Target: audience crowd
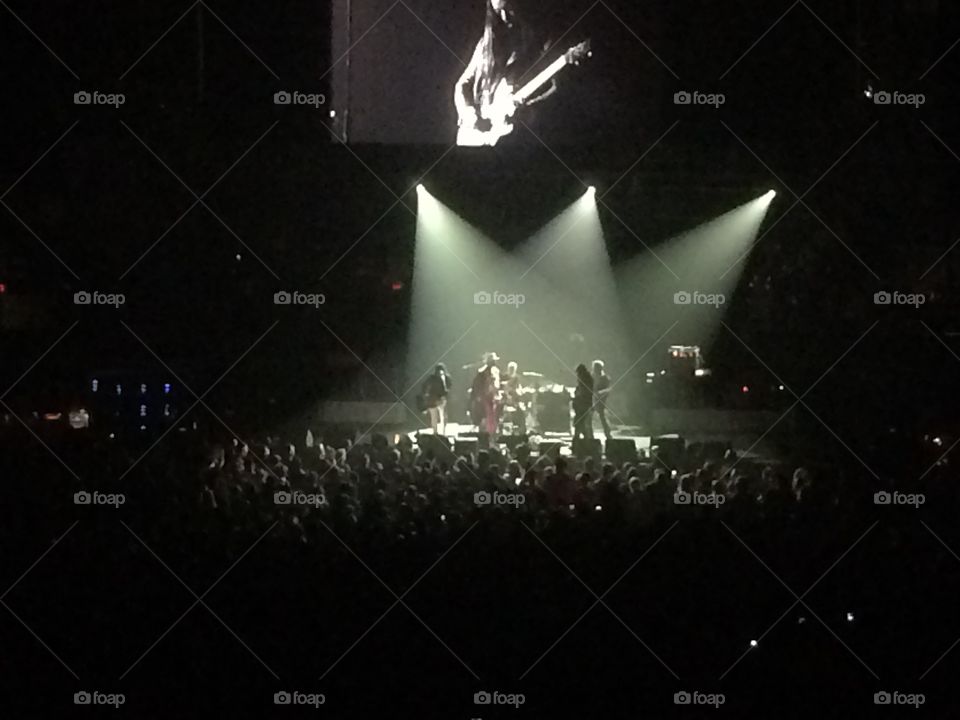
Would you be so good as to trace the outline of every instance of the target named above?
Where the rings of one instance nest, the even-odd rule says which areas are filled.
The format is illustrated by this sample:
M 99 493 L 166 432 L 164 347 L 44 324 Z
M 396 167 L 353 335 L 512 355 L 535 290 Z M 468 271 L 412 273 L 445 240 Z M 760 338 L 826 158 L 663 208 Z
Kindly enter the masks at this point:
M 617 464 L 602 457 L 540 456 L 526 445 L 457 455 L 441 446 L 375 436 L 356 443 L 311 435 L 292 441 L 270 436 L 256 442 L 181 431 L 137 446 L 76 433 L 34 444 L 25 433 L 0 433 L 10 468 L 0 494 L 10 512 L 0 539 L 11 562 L 10 583 L 48 549 L 49 553 L 4 599 L 66 662 L 109 667 L 114 678 L 150 648 L 125 685 L 131 696 L 150 696 L 158 670 L 219 708 L 210 686 L 235 686 L 238 675 L 268 704 L 277 683 L 264 666 L 311 689 L 328 669 L 332 696 L 361 713 L 374 698 L 364 691 L 374 677 L 383 697 L 431 688 L 450 712 L 469 712 L 476 684 L 453 655 L 463 658 L 480 677 L 562 706 L 556 687 L 577 684 L 579 708 L 615 711 L 628 696 L 645 703 L 683 688 L 670 673 L 709 691 L 744 652 L 766 653 L 733 669 L 723 691 L 745 703 L 781 700 L 816 685 L 825 699 L 874 688 L 871 673 L 914 678 L 928 668 L 960 633 L 936 588 L 960 582 L 960 563 L 941 543 L 960 549 L 951 524 L 960 503 L 945 459 L 906 478 L 873 477 L 865 467 L 814 456 L 801 465 L 759 462 L 721 444 L 696 443 Z M 50 659 L 30 633 L 12 633 L 10 657 L 29 657 L 33 667 Z M 113 507 L 75 504 L 78 491 L 125 498 Z M 205 600 L 153 648 L 150 644 L 196 600 L 181 583 Z M 599 597 L 603 598 L 576 630 L 558 639 Z M 899 501 L 876 500 L 883 493 L 900 492 Z M 369 627 L 392 606 L 381 626 Z

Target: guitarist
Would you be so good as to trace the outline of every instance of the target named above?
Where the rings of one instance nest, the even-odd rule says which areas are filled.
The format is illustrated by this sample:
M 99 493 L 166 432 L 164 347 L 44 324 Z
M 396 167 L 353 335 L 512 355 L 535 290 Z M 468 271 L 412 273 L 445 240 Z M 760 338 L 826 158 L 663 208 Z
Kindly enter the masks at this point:
M 514 89 L 525 71 L 538 59 L 538 45 L 528 24 L 523 20 L 514 0 L 487 0 L 484 31 L 464 72 L 457 82 L 454 99 L 461 127 L 473 128 L 481 131 L 489 131 L 480 117 L 480 110 L 493 102 L 494 97 L 504 80 Z M 533 98 L 527 100 L 525 104 L 530 105 L 545 99 L 557 89 L 552 80 L 551 85 Z
M 451 381 L 444 364 L 439 362 L 435 368 L 433 373 L 425 382 L 422 393 L 424 405 L 429 415 L 431 428 L 435 435 L 444 435 L 446 431 L 446 406 L 451 387 Z
M 605 437 L 610 438 L 610 429 L 606 414 L 606 402 L 611 389 L 611 382 L 609 377 L 605 372 L 605 365 L 603 361 L 598 359 L 593 362 L 593 388 L 595 400 L 594 408 L 600 419 Z
M 474 378 L 470 391 L 471 420 L 477 425 L 479 432 L 489 434 L 492 438 L 496 435 L 499 423 L 500 406 L 502 397 L 499 368 L 497 364 L 500 359 L 496 352 L 489 352 L 484 354 L 483 360 Z

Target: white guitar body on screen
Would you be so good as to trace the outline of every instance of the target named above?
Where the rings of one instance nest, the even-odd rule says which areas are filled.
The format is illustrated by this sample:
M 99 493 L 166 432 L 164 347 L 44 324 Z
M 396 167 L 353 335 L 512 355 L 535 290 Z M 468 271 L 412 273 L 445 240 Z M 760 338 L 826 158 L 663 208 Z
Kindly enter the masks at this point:
M 470 147 L 495 146 L 502 138 L 511 134 L 515 128 L 513 120 L 517 108 L 527 103 L 529 99 L 564 68 L 573 64 L 578 64 L 584 58 L 591 56 L 589 39 L 572 47 L 542 72 L 516 92 L 511 84 L 505 79 L 500 81 L 491 97 L 487 100 L 478 104 L 475 115 L 460 115 L 457 145 Z
M 499 140 L 513 132 L 515 125 L 511 122 L 519 104 L 510 83 L 504 79 L 497 86 L 490 101 L 479 106 L 476 122 L 462 122 L 458 131 L 457 143 L 461 146 L 479 147 L 484 146 L 495 146 Z

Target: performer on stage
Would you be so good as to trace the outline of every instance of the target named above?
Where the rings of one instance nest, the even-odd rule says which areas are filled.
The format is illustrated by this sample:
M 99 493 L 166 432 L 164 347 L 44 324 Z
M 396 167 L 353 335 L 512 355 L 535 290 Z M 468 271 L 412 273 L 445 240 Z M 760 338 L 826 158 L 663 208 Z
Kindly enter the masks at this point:
M 512 361 L 507 364 L 506 372 L 501 380 L 501 387 L 503 395 L 503 405 L 514 405 L 517 400 L 520 387 L 520 377 L 517 363 Z
M 501 394 L 500 374 L 497 363 L 501 358 L 494 352 L 489 352 L 484 355 L 483 361 L 474 379 L 471 389 L 471 418 L 477 426 L 479 431 L 488 433 L 491 437 L 495 436 L 498 430 Z
M 573 425 L 573 440 L 593 438 L 592 422 L 593 410 L 595 402 L 593 382 L 593 378 L 585 365 L 581 364 L 576 367 L 577 384 L 572 404 L 574 416 Z
M 432 375 L 426 381 L 423 388 L 424 402 L 429 415 L 431 427 L 435 435 L 444 435 L 446 428 L 446 406 L 451 386 L 451 381 L 444 364 L 439 362 Z
M 521 384 L 522 378 L 520 374 L 517 361 L 510 361 L 507 366 L 506 372 L 501 382 L 502 394 L 502 407 L 507 410 L 508 418 L 522 435 L 526 431 L 526 408 L 521 396 Z
M 593 388 L 596 399 L 594 409 L 598 415 L 606 438 L 610 438 L 610 429 L 606 414 L 606 400 L 610 393 L 611 383 L 609 376 L 605 372 L 605 365 L 602 360 L 598 359 L 593 362 Z

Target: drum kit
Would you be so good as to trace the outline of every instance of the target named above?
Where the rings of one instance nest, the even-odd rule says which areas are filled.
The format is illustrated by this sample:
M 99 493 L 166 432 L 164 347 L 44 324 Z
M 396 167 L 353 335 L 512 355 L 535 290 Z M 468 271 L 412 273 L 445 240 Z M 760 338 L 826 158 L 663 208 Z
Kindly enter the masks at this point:
M 500 432 L 506 435 L 518 434 L 569 433 L 571 428 L 571 402 L 576 388 L 566 386 L 546 377 L 542 372 L 524 371 L 512 376 L 500 375 L 497 402 Z M 472 363 L 462 366 L 462 370 L 476 370 L 500 360 L 496 353 L 486 353 L 480 363 Z M 476 399 L 471 397 L 468 401 L 471 416 L 476 405 Z
M 502 410 L 502 429 L 505 434 L 537 432 L 568 432 L 570 428 L 570 404 L 574 389 L 548 379 L 542 373 L 529 371 L 520 373 L 516 385 L 505 390 L 501 406 Z

